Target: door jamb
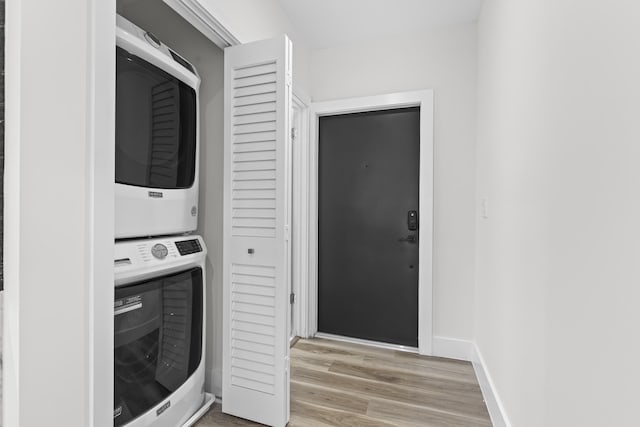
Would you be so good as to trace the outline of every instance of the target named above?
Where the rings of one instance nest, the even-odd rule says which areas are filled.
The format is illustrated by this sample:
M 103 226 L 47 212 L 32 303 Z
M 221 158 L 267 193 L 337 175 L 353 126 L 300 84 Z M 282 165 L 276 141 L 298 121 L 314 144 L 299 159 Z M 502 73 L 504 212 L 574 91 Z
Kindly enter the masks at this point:
M 293 198 L 292 215 L 292 240 L 294 251 L 292 255 L 292 290 L 296 295 L 294 310 L 294 324 L 297 335 L 307 337 L 306 331 L 308 330 L 306 313 L 308 266 L 308 257 L 305 250 L 308 246 L 308 217 L 309 199 L 308 184 L 309 116 L 308 112 L 310 103 L 310 99 L 298 88 L 294 88 L 292 98 L 293 107 L 300 110 L 300 125 L 296 137 L 293 141 L 293 181 L 292 194 Z
M 320 117 L 341 114 L 420 106 L 420 208 L 419 215 L 421 222 L 419 246 L 418 335 L 418 350 L 420 354 L 427 355 L 433 354 L 433 180 L 433 90 L 421 90 L 380 95 L 311 103 L 309 117 L 309 146 L 307 156 L 308 209 L 306 230 L 307 234 L 302 240 L 307 242 L 308 286 L 306 290 L 306 308 L 303 303 L 301 307 L 305 312 L 301 314 L 305 320 L 300 325 L 299 332 L 306 337 L 314 336 L 317 332 L 318 276 L 318 150 L 319 146 L 318 123 Z
M 164 0 L 164 2 L 213 42 L 223 50 L 227 47 L 241 44 L 240 40 L 215 16 L 211 13 L 197 0 Z

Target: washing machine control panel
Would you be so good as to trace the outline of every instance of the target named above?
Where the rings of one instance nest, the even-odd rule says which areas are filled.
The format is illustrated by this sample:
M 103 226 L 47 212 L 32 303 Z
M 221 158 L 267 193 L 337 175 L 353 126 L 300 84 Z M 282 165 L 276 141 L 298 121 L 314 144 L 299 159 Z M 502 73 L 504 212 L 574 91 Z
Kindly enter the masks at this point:
M 177 241 L 176 240 L 175 244 L 181 256 L 189 255 L 190 254 L 202 252 L 202 248 L 198 239 L 189 239 L 191 240 Z
M 134 263 L 141 262 L 146 263 L 151 261 L 160 262 L 176 259 L 180 257 L 173 242 L 170 240 L 163 240 L 161 241 L 148 241 L 138 242 L 135 244 L 137 255 Z
M 197 236 L 181 236 L 179 237 L 174 237 L 150 239 L 130 240 L 116 242 L 114 264 L 116 268 L 116 273 L 121 272 L 133 271 L 138 268 L 150 268 L 153 266 L 170 265 L 181 262 L 190 262 L 201 257 L 206 254 L 206 248 L 201 237 Z

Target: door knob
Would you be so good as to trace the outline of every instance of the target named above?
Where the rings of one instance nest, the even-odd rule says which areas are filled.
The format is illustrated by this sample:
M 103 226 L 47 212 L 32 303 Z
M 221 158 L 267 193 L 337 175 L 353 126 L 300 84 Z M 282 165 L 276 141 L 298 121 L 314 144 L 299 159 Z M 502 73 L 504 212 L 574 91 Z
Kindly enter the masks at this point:
M 402 242 L 413 243 L 413 244 L 417 243 L 417 235 L 409 235 L 406 237 L 400 238 L 399 237 L 398 242 Z

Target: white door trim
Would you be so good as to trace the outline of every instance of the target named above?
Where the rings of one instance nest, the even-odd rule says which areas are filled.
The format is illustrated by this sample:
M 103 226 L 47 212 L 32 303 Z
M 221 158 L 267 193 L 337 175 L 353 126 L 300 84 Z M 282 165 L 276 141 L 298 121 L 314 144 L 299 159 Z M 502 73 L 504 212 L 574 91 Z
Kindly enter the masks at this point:
M 309 206 L 308 179 L 308 139 L 309 119 L 308 110 L 310 102 L 306 96 L 302 95 L 294 89 L 292 99 L 293 108 L 300 111 L 298 124 L 292 121 L 292 126 L 297 126 L 297 134 L 292 138 L 293 152 L 293 172 L 292 241 L 293 245 L 292 258 L 292 290 L 295 294 L 294 317 L 294 328 L 297 335 L 306 337 L 306 331 L 308 330 L 306 313 L 308 266 L 308 257 L 305 250 L 308 246 L 308 210 Z
M 214 16 L 197 0 L 165 0 L 163 1 L 219 47 L 224 50 L 224 48 L 240 44 L 240 42 L 231 31 L 230 31 Z
M 323 116 L 420 106 L 420 220 L 419 258 L 418 349 L 420 354 L 429 355 L 433 354 L 433 322 L 432 318 L 433 308 L 432 284 L 433 200 L 433 90 L 423 90 L 312 103 L 310 107 L 309 121 L 310 128 L 308 158 L 308 189 L 309 199 L 307 236 L 308 246 L 308 280 L 306 316 L 307 325 L 301 324 L 300 332 L 309 338 L 317 332 L 318 252 L 318 119 Z

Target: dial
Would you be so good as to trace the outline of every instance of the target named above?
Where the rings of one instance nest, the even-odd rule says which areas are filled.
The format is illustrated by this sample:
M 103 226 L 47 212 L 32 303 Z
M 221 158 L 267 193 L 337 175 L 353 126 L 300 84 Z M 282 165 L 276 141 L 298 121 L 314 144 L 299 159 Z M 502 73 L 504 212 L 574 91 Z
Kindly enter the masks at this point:
M 168 250 L 166 246 L 162 244 L 158 243 L 159 244 L 156 244 L 152 247 L 151 252 L 154 257 L 158 259 L 164 259 L 168 254 Z

